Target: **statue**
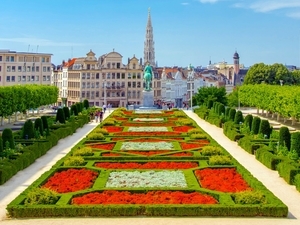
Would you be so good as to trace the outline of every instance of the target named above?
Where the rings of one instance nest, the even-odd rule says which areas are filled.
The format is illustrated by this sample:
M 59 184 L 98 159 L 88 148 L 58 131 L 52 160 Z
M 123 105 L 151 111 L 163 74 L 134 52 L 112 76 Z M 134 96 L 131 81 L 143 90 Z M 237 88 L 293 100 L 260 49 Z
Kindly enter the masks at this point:
M 153 72 L 151 66 L 148 64 L 150 63 L 148 63 L 144 70 L 144 77 L 143 77 L 145 84 L 145 89 L 143 90 L 147 91 L 150 91 L 151 89 L 152 76 Z

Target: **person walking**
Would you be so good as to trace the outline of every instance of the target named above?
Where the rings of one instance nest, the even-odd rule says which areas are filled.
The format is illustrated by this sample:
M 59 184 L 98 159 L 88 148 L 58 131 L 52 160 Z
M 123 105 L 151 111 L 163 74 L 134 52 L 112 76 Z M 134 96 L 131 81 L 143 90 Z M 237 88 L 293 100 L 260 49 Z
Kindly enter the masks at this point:
M 95 121 L 97 124 L 99 116 L 99 111 L 97 110 L 95 114 Z
M 103 118 L 103 112 L 102 109 L 99 113 L 99 118 L 100 124 L 102 122 Z
M 103 111 L 103 113 L 105 113 L 107 105 L 106 107 L 105 103 L 102 107 Z

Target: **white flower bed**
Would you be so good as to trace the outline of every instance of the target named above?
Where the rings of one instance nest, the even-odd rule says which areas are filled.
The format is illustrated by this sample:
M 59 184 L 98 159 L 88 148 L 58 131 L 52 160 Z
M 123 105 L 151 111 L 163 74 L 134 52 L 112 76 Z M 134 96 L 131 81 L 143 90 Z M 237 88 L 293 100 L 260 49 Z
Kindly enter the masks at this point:
M 161 114 L 162 112 L 163 111 L 155 110 L 136 110 L 135 113 L 138 114 Z
M 164 121 L 164 119 L 162 118 L 136 118 L 132 120 L 134 121 L 147 122 L 151 122 Z
M 123 142 L 121 148 L 121 150 L 174 150 L 174 148 L 173 143 L 169 142 L 161 141 L 157 142 Z
M 185 177 L 182 171 L 154 171 L 149 171 L 142 172 L 136 171 L 130 172 L 126 171 L 116 172 L 111 172 L 108 180 L 106 184 L 106 187 L 122 188 L 129 187 L 170 187 L 187 188 L 187 183 Z
M 130 132 L 163 132 L 161 131 L 165 132 L 168 131 L 167 127 L 153 127 L 149 126 L 151 127 L 129 127 L 128 130 Z

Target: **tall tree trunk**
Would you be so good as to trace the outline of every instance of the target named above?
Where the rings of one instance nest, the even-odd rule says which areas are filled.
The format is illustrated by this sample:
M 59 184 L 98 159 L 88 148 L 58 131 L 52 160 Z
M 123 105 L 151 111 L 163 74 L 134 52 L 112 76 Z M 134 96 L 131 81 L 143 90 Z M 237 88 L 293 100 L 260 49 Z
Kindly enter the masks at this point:
M 292 120 L 292 125 L 295 125 L 296 119 L 293 115 Z

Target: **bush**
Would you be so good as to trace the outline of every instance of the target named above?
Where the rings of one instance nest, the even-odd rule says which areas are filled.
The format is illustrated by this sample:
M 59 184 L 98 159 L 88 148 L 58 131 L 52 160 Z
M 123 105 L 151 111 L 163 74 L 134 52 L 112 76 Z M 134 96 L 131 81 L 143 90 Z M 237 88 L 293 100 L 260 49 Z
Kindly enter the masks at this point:
M 87 135 L 87 139 L 90 140 L 101 140 L 105 139 L 104 135 L 101 133 L 91 133 Z
M 77 107 L 75 104 L 71 106 L 71 113 L 70 111 L 71 115 L 78 116 L 78 112 Z
M 225 109 L 225 118 L 228 119 L 229 119 L 229 113 L 231 109 L 232 108 L 228 107 Z
M 4 148 L 3 143 L 2 136 L 0 136 L 0 157 L 1 157 L 3 150 L 3 146 Z
M 236 193 L 232 195 L 233 199 L 236 204 L 262 204 L 266 203 L 266 199 L 264 195 L 260 192 L 258 191 L 244 191 L 246 192 L 242 192 Z
M 26 205 L 36 205 L 40 204 L 45 205 L 54 204 L 58 201 L 59 197 L 57 193 L 56 192 L 46 188 L 36 188 L 27 193 L 26 199 L 24 203 Z
M 209 165 L 231 165 L 233 164 L 230 157 L 229 156 L 217 155 L 213 155 L 215 156 L 211 156 L 209 159 Z
M 101 125 L 106 126 L 115 125 L 116 120 L 115 122 L 115 120 L 110 118 L 111 119 L 107 119 L 101 123 L 103 124 Z
M 231 108 L 229 112 L 229 120 L 234 121 L 235 116 L 236 112 L 236 110 L 232 108 Z
M 70 112 L 69 107 L 63 107 L 64 114 L 65 116 L 65 118 L 67 121 L 70 117 Z
M 235 124 L 239 124 L 244 122 L 244 120 L 242 112 L 240 110 L 235 113 L 234 122 Z
M 79 149 L 73 150 L 75 151 L 71 154 L 74 156 L 91 156 L 93 155 L 93 151 L 92 148 L 88 147 L 84 147 Z
M 220 104 L 218 108 L 218 114 L 220 115 L 224 115 L 225 117 L 225 108 L 224 104 Z
M 3 146 L 5 150 L 7 146 L 6 147 L 6 143 L 9 143 L 9 148 L 14 149 L 15 149 L 15 145 L 12 131 L 10 128 L 5 128 L 2 133 L 2 139 L 4 146 Z
M 107 135 L 108 133 L 108 131 L 106 129 L 102 128 L 96 128 L 91 132 L 94 133 L 102 133 L 103 135 Z
M 90 108 L 89 107 L 89 102 L 86 98 L 83 102 L 83 107 L 86 109 Z
M 49 130 L 48 120 L 46 116 L 42 116 L 41 119 L 43 123 L 43 129 L 47 131 L 48 130 Z
M 250 131 L 251 131 L 252 124 L 253 118 L 254 117 L 250 114 L 248 114 L 245 118 L 244 122 L 244 126 L 249 127 Z
M 279 133 L 279 145 L 282 146 L 286 146 L 290 151 L 291 145 L 291 136 L 290 132 L 288 128 L 283 126 L 283 127 L 280 128 Z
M 193 128 L 193 129 L 188 130 L 188 133 L 189 135 L 194 134 L 199 134 L 203 133 L 201 129 L 197 128 Z
M 81 166 L 85 165 L 85 161 L 83 157 L 79 156 L 72 156 L 70 157 L 65 160 L 63 165 L 66 166 Z
M 37 118 L 34 123 L 34 127 L 36 131 L 39 131 L 40 135 L 43 135 L 44 130 L 43 126 L 43 122 L 41 118 Z
M 57 110 L 56 119 L 55 121 L 57 122 L 58 121 L 60 122 L 58 123 L 65 124 L 65 117 L 64 112 L 62 108 L 60 108 Z
M 207 104 L 207 108 L 210 109 L 213 107 L 213 102 L 214 104 L 213 100 L 209 99 L 211 100 L 208 100 Z
M 292 133 L 291 136 L 291 148 L 289 149 L 293 150 L 297 150 L 296 151 L 300 157 L 300 132 L 294 132 L 296 133 Z
M 193 125 L 193 121 L 190 119 L 179 119 L 178 122 L 181 126 L 182 125 L 188 126 L 189 125 Z
M 272 131 L 272 129 L 270 125 L 268 120 L 261 120 L 259 128 L 259 133 L 264 135 L 265 137 L 265 134 L 267 138 L 269 138 Z
M 207 139 L 207 135 L 203 133 L 193 133 L 195 134 L 191 134 L 190 137 L 190 138 L 195 139 Z
M 202 155 L 206 156 L 219 155 L 223 155 L 223 151 L 220 147 L 214 146 L 204 146 L 200 152 Z
M 30 119 L 28 120 L 24 123 L 24 125 L 22 129 L 22 138 L 25 139 L 26 139 L 26 136 L 29 140 L 30 139 L 34 138 L 34 129 L 32 121 Z
M 259 132 L 260 125 L 261 119 L 258 117 L 254 117 L 253 119 L 251 128 L 252 128 L 251 130 L 253 134 L 258 134 Z

